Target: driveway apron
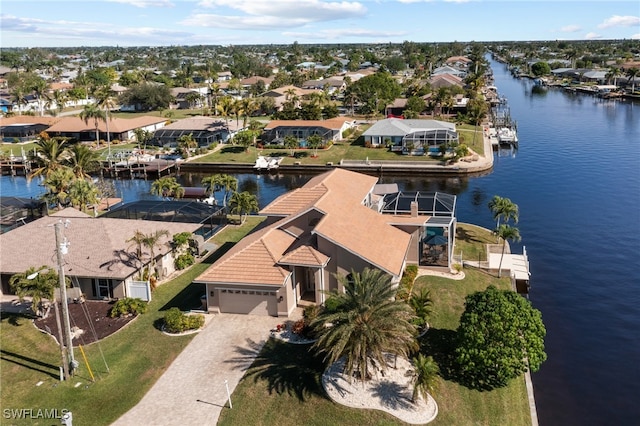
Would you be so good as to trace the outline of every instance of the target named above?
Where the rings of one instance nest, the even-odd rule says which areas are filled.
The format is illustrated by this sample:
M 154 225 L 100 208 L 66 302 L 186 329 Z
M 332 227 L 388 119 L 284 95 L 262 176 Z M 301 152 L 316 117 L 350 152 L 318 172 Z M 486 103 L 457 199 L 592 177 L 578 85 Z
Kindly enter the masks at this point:
M 231 394 L 245 372 L 252 363 L 268 338 L 272 328 L 283 320 L 278 318 L 248 315 L 224 314 L 216 314 L 207 326 L 187 346 L 137 405 L 118 419 L 113 425 L 120 426 L 156 425 L 163 426 L 196 424 L 207 425 L 215 425 L 222 410 L 229 410 L 225 379 L 228 383 Z

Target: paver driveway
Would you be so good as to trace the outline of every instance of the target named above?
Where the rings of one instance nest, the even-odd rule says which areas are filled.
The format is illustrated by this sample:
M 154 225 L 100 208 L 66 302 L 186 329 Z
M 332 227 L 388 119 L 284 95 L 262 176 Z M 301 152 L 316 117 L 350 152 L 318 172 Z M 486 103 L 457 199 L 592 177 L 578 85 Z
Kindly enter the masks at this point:
M 126 426 L 152 425 L 156 426 L 187 425 L 215 425 L 222 409 L 227 403 L 227 395 L 224 381 L 228 381 L 230 392 L 232 392 L 267 340 L 271 329 L 284 319 L 248 315 L 216 314 L 204 329 L 189 344 L 137 405 L 117 420 L 113 425 Z

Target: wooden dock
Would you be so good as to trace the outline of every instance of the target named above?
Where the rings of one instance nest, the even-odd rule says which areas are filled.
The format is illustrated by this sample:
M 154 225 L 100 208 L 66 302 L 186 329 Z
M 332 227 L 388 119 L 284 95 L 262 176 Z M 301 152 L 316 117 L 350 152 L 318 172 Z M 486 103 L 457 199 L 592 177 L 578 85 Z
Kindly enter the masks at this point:
M 130 162 L 126 164 L 105 164 L 103 167 L 103 173 L 112 178 L 146 179 L 155 179 L 175 173 L 178 169 L 179 165 L 176 161 L 160 159 L 147 162 Z

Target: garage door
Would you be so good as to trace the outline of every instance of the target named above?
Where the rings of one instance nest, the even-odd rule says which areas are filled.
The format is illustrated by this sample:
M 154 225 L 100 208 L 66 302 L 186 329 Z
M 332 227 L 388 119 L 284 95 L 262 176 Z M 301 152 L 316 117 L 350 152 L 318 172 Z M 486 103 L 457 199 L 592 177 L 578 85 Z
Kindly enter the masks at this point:
M 236 289 L 221 289 L 219 303 L 220 311 L 226 313 L 232 313 L 277 316 L 277 312 L 276 291 L 234 290 Z

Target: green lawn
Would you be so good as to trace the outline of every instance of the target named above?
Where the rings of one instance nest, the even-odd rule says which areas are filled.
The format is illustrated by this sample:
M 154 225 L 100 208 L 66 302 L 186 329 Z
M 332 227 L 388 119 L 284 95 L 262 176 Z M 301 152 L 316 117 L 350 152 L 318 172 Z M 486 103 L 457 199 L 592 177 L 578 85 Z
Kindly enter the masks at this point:
M 379 425 L 402 424 L 399 420 L 383 412 L 348 408 L 330 401 L 322 389 L 320 378 L 325 366 L 320 359 L 316 359 L 307 346 L 288 345 L 271 339 L 267 344 L 254 364 L 232 395 L 234 410 L 223 410 L 219 425 L 296 425 L 302 423 L 312 425 L 332 425 L 355 424 Z M 484 392 L 469 389 L 456 382 L 451 364 L 452 345 L 460 316 L 464 309 L 464 299 L 467 294 L 485 289 L 490 283 L 506 290 L 511 287 L 508 278 L 500 279 L 477 270 L 465 269 L 465 280 L 457 281 L 439 277 L 425 276 L 418 278 L 415 285 L 417 289 L 425 287 L 430 290 L 433 301 L 433 313 L 430 319 L 431 329 L 421 341 L 422 351 L 435 357 L 444 372 L 435 397 L 439 407 L 438 417 L 430 424 L 437 425 L 531 425 L 524 378 L 515 379 L 505 388 Z M 461 236 L 469 236 L 469 240 L 457 243 L 464 247 L 465 258 L 470 247 L 479 244 L 491 234 L 472 225 L 463 224 L 458 228 L 468 231 Z
M 23 317 L 3 314 L 0 329 L 1 350 L 0 365 L 1 405 L 3 409 L 31 408 L 36 409 L 67 409 L 74 412 L 74 425 L 108 425 L 134 406 L 144 395 L 195 335 L 169 337 L 161 333 L 157 326 L 167 309 L 176 306 L 184 310 L 199 306 L 199 298 L 203 291 L 203 287 L 189 284 L 214 261 L 264 219 L 250 216 L 243 226 L 229 226 L 215 237 L 215 241 L 221 248 L 177 278 L 160 286 L 154 293 L 147 312 L 136 319 L 121 331 L 85 348 L 90 366 L 97 378 L 96 383 L 91 383 L 79 349 L 75 350 L 76 358 L 82 363 L 78 373 L 71 381 L 61 383 L 57 378 L 60 353 L 53 339 L 37 331 L 30 321 Z M 29 421 L 13 423 L 20 425 L 50 424 L 50 421 Z M 109 371 L 103 362 L 100 349 L 104 354 Z M 42 386 L 36 386 L 42 380 Z

